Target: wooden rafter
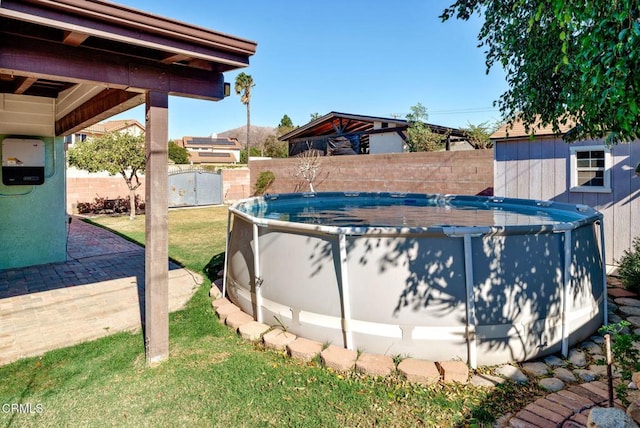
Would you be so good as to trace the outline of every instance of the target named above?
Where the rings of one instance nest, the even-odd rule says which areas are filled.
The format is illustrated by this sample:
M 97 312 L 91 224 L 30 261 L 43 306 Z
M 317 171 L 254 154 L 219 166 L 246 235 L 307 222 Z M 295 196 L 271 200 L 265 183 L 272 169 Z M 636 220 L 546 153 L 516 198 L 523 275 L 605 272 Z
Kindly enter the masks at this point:
M 80 46 L 90 35 L 78 32 L 70 31 L 63 31 L 63 38 L 62 42 L 67 45 L 72 46 Z
M 107 112 L 124 104 L 131 101 L 133 105 L 140 105 L 144 100 L 144 96 L 138 93 L 115 89 L 106 89 L 98 94 L 90 100 L 84 103 L 60 119 L 56 121 L 55 126 L 56 135 L 64 135 L 84 128 L 96 122 L 96 118 L 99 118 Z
M 161 62 L 165 64 L 171 64 L 191 59 L 191 57 L 187 55 L 183 54 L 171 54 L 162 59 Z
M 33 77 L 21 77 L 16 79 L 14 93 L 17 94 L 22 94 L 30 88 L 37 80 L 37 78 Z
M 202 60 L 200 59 L 192 59 L 188 61 L 188 66 L 204 70 L 212 71 L 215 69 L 214 68 L 211 62 Z
M 398 129 L 397 128 L 396 132 L 402 139 L 403 141 L 407 142 L 408 140 L 407 136 L 406 135 L 402 130 Z M 406 130 L 406 127 L 403 128 Z

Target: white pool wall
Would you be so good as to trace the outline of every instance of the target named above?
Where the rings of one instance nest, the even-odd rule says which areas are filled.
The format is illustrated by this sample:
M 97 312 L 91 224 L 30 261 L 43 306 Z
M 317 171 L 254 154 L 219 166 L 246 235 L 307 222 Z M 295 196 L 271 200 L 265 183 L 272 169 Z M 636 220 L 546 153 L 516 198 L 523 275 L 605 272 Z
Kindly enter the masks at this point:
M 231 300 L 260 322 L 284 328 L 299 336 L 356 350 L 393 356 L 398 355 L 438 361 L 463 360 L 473 367 L 526 360 L 558 352 L 566 353 L 570 346 L 590 336 L 604 321 L 606 299 L 600 239 L 602 216 L 588 207 L 536 201 L 506 200 L 506 205 L 526 205 L 581 213 L 577 221 L 542 226 L 386 228 L 354 228 L 294 223 L 254 217 L 245 211 L 247 204 L 264 203 L 282 198 L 311 197 L 304 194 L 246 199 L 230 208 L 230 225 L 226 266 L 225 288 Z M 324 197 L 345 197 L 341 194 L 314 195 L 320 204 Z M 490 203 L 492 198 L 467 197 L 481 200 Z M 499 204 L 505 204 L 505 199 L 493 198 Z M 434 195 L 408 195 L 414 198 Z

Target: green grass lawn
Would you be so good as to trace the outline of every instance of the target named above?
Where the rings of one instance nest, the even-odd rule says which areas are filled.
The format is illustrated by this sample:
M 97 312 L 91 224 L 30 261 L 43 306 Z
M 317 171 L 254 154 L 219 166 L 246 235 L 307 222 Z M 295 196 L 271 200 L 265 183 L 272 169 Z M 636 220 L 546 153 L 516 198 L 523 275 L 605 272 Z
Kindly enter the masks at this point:
M 306 364 L 242 340 L 225 326 L 218 323 L 208 296 L 210 282 L 207 278 L 186 308 L 170 316 L 170 359 L 155 368 L 146 368 L 142 333 L 122 333 L 72 347 L 53 351 L 41 357 L 25 359 L 0 368 L 0 427 L 47 426 L 186 426 L 255 427 L 436 426 L 473 426 L 519 408 L 539 391 L 534 388 L 518 387 L 509 382 L 493 390 L 476 389 L 470 386 L 440 384 L 428 387 L 410 384 L 399 377 L 373 378 L 352 373 L 340 374 L 322 367 L 315 362 Z M 169 211 L 170 256 L 192 270 L 216 272 L 220 267 L 225 246 L 227 214 L 226 206 Z M 144 242 L 144 215 L 132 221 L 125 217 L 99 217 L 94 221 L 138 242 Z M 5 411 L 10 404 L 31 405 L 32 413 L 26 414 Z

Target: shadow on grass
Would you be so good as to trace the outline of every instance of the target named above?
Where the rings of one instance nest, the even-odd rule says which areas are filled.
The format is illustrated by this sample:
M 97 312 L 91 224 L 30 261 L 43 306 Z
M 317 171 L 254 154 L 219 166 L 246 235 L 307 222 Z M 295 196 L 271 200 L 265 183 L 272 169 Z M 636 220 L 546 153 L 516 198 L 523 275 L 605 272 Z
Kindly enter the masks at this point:
M 214 255 L 206 265 L 203 270 L 208 279 L 212 282 L 218 278 L 218 272 L 224 268 L 225 252 L 221 252 L 220 254 Z

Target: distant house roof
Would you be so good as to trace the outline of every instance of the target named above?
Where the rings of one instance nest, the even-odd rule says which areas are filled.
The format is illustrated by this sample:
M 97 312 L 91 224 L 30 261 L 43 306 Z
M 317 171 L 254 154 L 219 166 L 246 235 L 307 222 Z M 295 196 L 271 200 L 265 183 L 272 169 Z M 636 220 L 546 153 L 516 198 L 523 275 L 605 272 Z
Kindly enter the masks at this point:
M 502 126 L 491 135 L 491 140 L 506 139 L 517 139 L 528 138 L 532 136 L 536 136 L 540 137 L 547 136 L 557 136 L 562 135 L 572 129 L 575 125 L 575 123 L 569 123 L 560 126 L 560 133 L 554 131 L 552 125 L 542 126 L 539 122 L 530 127 L 527 133 L 524 123 L 520 120 L 516 120 L 511 124 L 506 124 Z
M 242 146 L 237 139 L 229 138 L 207 137 L 199 137 L 185 136 L 182 140 L 182 147 L 189 149 L 201 149 L 224 150 L 241 150 Z
M 184 136 L 180 142 L 181 146 L 187 149 L 189 153 L 190 161 L 194 163 L 234 163 L 240 161 L 240 151 L 242 147 L 241 143 L 236 139 L 223 137 L 221 138 L 216 136 L 202 137 Z
M 289 156 L 296 156 L 313 148 L 328 154 L 327 144 L 331 144 L 330 141 L 338 137 L 346 137 L 354 144 L 353 148 L 356 153 L 369 153 L 369 136 L 377 134 L 397 133 L 406 142 L 406 131 L 409 125 L 409 121 L 401 119 L 361 115 L 336 112 L 331 112 L 280 137 L 279 141 L 287 141 L 289 148 Z M 434 133 L 448 136 L 447 142 L 468 139 L 462 130 L 431 124 L 426 124 Z
M 380 122 L 395 125 L 390 129 L 384 128 L 386 132 L 390 132 L 404 130 L 408 125 L 408 121 L 400 119 L 350 114 L 333 111 L 319 118 L 293 130 L 279 138 L 280 141 L 289 141 L 295 139 L 322 136 L 331 136 L 361 134 L 368 134 L 373 132 L 375 122 Z M 445 127 L 431 124 L 427 124 L 433 132 L 440 133 L 447 133 L 451 136 L 465 138 L 464 133 L 458 129 Z M 381 132 L 379 129 L 374 132 Z
M 203 152 L 197 152 L 189 151 L 190 159 L 193 163 L 230 163 L 239 162 L 239 157 L 235 156 L 231 153 L 227 152 L 215 152 L 211 151 Z
M 106 134 L 106 133 L 124 130 L 133 126 L 137 127 L 144 132 L 145 127 L 136 120 L 134 119 L 126 119 L 124 120 L 114 120 L 96 124 L 90 126 L 82 130 L 81 132 L 89 134 Z

